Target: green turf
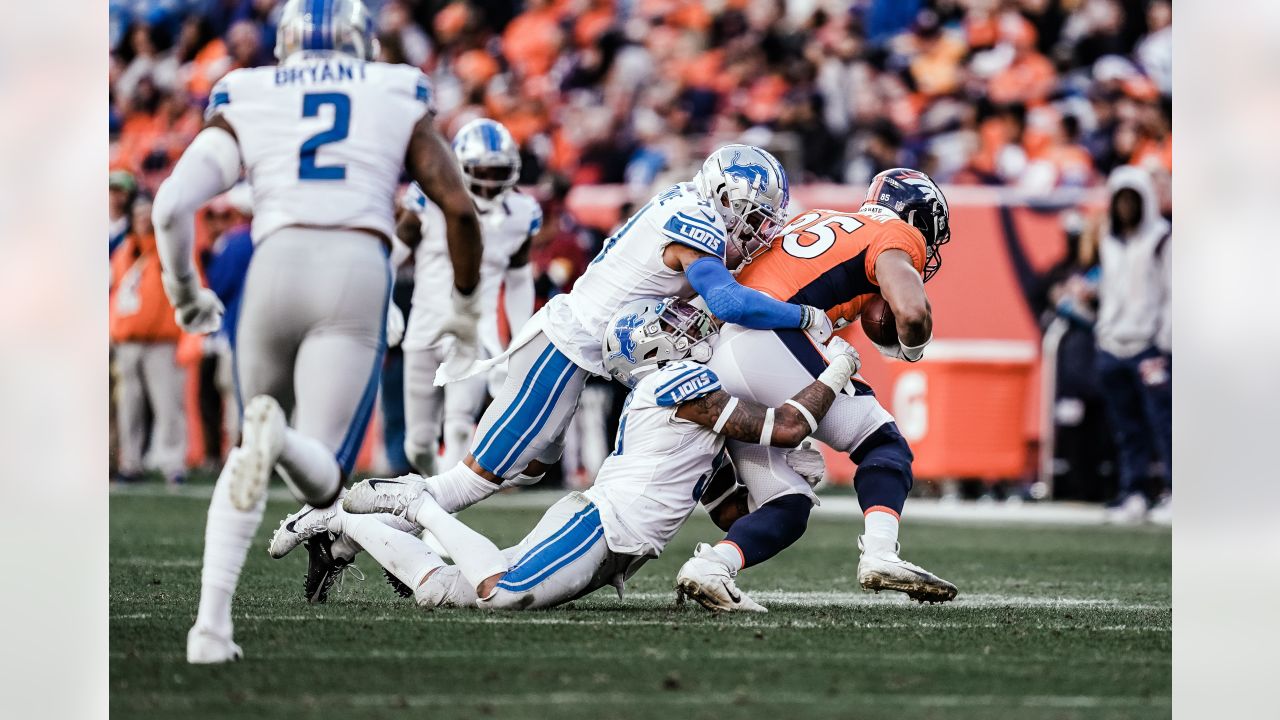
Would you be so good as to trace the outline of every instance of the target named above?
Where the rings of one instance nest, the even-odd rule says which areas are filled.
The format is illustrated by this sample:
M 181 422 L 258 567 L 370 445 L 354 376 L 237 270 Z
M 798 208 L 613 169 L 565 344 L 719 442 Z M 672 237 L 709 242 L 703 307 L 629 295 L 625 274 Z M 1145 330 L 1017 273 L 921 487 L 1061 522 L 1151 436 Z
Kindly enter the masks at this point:
M 761 616 L 714 616 L 695 606 L 676 607 L 669 593 L 676 570 L 697 540 L 717 537 L 709 521 L 696 516 L 659 560 L 650 563 L 632 580 L 625 602 L 603 591 L 569 607 L 521 615 L 459 610 L 425 613 L 394 595 L 371 560 L 360 558 L 366 581 L 348 580 L 327 606 L 308 606 L 300 597 L 303 552 L 276 562 L 265 556 L 266 538 L 290 505 L 272 502 L 246 566 L 235 611 L 236 636 L 248 659 L 230 666 L 192 667 L 184 662 L 184 638 L 195 612 L 206 499 L 124 491 L 111 496 L 110 688 L 112 716 L 119 718 L 422 718 L 757 718 L 1018 718 L 1169 718 L 1171 671 L 1170 534 L 1162 530 L 909 523 L 904 532 L 905 556 L 958 583 L 962 597 L 951 605 L 921 606 L 894 595 L 863 596 L 855 580 L 857 519 L 814 519 L 804 540 L 775 560 L 740 576 L 740 586 L 754 593 L 790 592 L 796 596 L 765 595 L 771 613 Z M 501 543 L 514 543 L 534 524 L 541 511 L 480 506 L 462 517 Z

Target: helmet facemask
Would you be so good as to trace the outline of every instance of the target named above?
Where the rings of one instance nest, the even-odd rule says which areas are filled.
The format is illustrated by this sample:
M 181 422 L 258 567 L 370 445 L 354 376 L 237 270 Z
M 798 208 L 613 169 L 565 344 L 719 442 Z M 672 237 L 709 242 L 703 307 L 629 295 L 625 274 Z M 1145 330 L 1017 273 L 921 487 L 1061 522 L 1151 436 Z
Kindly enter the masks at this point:
M 520 163 L 498 158 L 487 158 L 481 161 L 462 163 L 462 172 L 467 182 L 470 193 L 478 200 L 494 200 L 517 184 L 520 172 Z
M 928 212 L 912 209 L 903 220 L 920 231 L 926 240 L 926 256 L 923 274 L 923 279 L 926 283 L 941 267 L 940 247 L 950 241 L 950 231 L 948 217 L 940 202 L 935 200 L 930 203 L 930 208 Z
M 666 363 L 690 358 L 697 362 L 708 362 L 712 353 L 712 342 L 718 332 L 718 324 L 707 312 L 674 297 L 664 299 L 637 301 L 638 307 L 624 308 L 610 324 L 610 334 L 606 340 L 605 366 L 611 376 L 629 387 L 634 387 L 641 377 L 660 368 Z

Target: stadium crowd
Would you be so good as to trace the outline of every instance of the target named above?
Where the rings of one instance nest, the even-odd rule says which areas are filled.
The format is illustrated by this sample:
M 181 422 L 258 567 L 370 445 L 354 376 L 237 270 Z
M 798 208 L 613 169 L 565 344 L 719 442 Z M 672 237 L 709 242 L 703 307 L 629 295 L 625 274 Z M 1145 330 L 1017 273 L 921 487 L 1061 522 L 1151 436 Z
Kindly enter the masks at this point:
M 686 178 L 709 149 L 732 140 L 764 146 L 776 154 L 791 174 L 791 184 L 830 182 L 860 186 L 883 168 L 920 167 L 941 183 L 1015 187 L 1034 197 L 1065 187 L 1100 187 L 1117 167 L 1135 164 L 1151 176 L 1163 215 L 1172 214 L 1167 181 L 1171 173 L 1172 7 L 1168 0 L 529 0 L 366 0 L 377 16 L 383 59 L 421 67 L 433 80 L 440 125 L 447 135 L 474 117 L 489 116 L 507 125 L 522 149 L 521 184 L 542 201 L 547 220 L 532 252 L 540 301 L 569 287 L 599 246 L 602 234 L 575 221 L 564 200 L 571 186 L 620 183 L 641 203 L 659 183 Z M 128 479 L 153 468 L 176 482 L 186 470 L 171 458 L 185 454 L 185 435 L 166 400 L 189 368 L 200 376 L 200 404 L 208 462 L 217 463 L 222 451 L 222 398 L 230 397 L 228 337 L 195 340 L 178 334 L 160 287 L 153 243 L 142 207 L 200 128 L 211 88 L 229 70 L 273 63 L 277 0 L 110 0 L 111 251 L 113 256 L 112 338 L 117 376 L 117 474 Z M 209 209 L 203 221 L 205 273 L 217 275 L 231 299 L 250 252 L 244 203 L 232 198 Z M 1049 312 L 1076 297 L 1089 268 L 1070 268 L 1046 292 Z M 138 344 L 164 348 L 150 362 L 134 361 Z M 396 469 L 405 469 L 397 448 L 388 441 L 387 461 Z

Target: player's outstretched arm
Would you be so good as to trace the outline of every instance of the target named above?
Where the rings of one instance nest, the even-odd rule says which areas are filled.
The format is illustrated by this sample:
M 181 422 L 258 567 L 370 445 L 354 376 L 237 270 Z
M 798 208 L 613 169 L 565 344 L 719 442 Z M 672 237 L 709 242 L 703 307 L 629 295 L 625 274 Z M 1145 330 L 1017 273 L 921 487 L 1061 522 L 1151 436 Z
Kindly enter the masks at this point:
M 931 309 L 920 273 L 905 250 L 890 249 L 882 253 L 875 261 L 876 279 L 880 287 L 882 295 L 893 313 L 904 359 L 913 361 L 919 359 L 932 336 L 932 324 Z
M 471 295 L 479 283 L 481 261 L 483 249 L 479 223 L 471 197 L 467 190 L 455 156 L 435 126 L 433 113 L 427 113 L 415 125 L 407 151 L 406 167 L 411 178 L 416 181 L 427 197 L 441 209 L 446 221 L 446 240 L 453 269 L 455 287 L 462 295 Z
M 154 203 L 152 216 L 165 291 L 175 309 L 176 320 L 185 331 L 196 333 L 214 332 L 221 327 L 223 307 L 213 292 L 202 285 L 194 260 L 194 214 L 203 204 L 234 186 L 240 175 L 241 159 L 234 129 L 219 115 L 214 115 L 183 153 L 170 175 L 159 188 Z
M 810 333 L 817 342 L 825 342 L 832 334 L 832 325 L 825 312 L 817 308 L 783 302 L 738 283 L 726 267 L 722 258 L 672 242 L 664 251 L 664 259 L 670 267 L 685 272 L 691 286 L 706 302 L 711 313 L 721 320 L 754 329 L 800 329 Z
M 817 429 L 818 424 L 829 409 L 837 393 L 858 370 L 860 363 L 856 350 L 837 337 L 828 348 L 830 364 L 817 379 L 778 408 L 770 408 L 755 402 L 738 398 L 720 390 L 681 404 L 676 413 L 677 417 L 697 423 L 729 438 L 757 444 L 794 448 Z

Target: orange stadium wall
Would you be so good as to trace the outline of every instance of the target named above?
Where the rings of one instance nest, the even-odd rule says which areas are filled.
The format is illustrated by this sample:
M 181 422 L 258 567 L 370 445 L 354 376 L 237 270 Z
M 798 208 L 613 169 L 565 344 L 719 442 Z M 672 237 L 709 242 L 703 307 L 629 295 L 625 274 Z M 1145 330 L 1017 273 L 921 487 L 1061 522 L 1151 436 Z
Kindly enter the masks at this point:
M 864 378 L 875 387 L 882 402 L 896 417 L 916 452 L 916 474 L 923 479 L 970 477 L 992 480 L 1022 477 L 1032 466 L 1039 430 L 1039 372 L 1040 334 L 1011 262 L 1002 210 L 1006 207 L 1024 253 L 1036 271 L 1041 274 L 1063 256 L 1066 242 L 1057 210 L 1037 210 L 1007 191 L 982 188 L 946 188 L 952 211 L 952 242 L 943 249 L 943 268 L 927 287 L 934 314 L 934 343 L 923 362 L 915 365 L 882 359 L 865 340 L 856 344 L 862 352 Z M 579 221 L 607 232 L 619 222 L 619 208 L 629 197 L 622 186 L 579 186 L 569 194 L 568 205 Z M 861 190 L 832 185 L 816 185 L 793 188 L 793 215 L 810 208 L 857 210 Z M 373 468 L 382 454 L 379 416 L 375 412 L 357 463 L 359 469 Z M 190 458 L 194 464 L 203 456 L 196 405 L 194 372 L 189 375 Z M 829 452 L 830 476 L 838 483 L 849 483 L 854 468 L 847 457 Z

